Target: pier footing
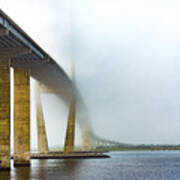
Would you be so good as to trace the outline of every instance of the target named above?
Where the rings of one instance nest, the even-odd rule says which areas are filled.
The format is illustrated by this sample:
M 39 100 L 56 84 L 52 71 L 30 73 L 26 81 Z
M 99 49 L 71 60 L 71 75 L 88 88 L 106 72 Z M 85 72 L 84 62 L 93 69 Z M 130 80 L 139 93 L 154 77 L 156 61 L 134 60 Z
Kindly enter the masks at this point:
M 45 154 L 35 153 L 31 154 L 31 159 L 80 159 L 95 158 L 110 158 L 110 156 L 102 153 L 86 152 L 76 152 L 68 154 L 64 154 L 63 152 L 51 152 L 47 154 Z

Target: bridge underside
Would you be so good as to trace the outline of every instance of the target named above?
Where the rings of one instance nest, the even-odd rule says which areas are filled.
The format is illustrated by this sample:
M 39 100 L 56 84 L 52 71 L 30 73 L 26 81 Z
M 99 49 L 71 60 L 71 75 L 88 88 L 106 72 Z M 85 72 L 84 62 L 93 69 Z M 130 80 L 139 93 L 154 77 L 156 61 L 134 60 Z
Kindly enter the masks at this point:
M 36 98 L 37 102 L 37 116 L 38 138 L 38 146 L 39 152 L 44 154 L 49 152 L 45 124 L 40 95 L 43 93 L 53 93 L 59 95 L 64 102 L 67 103 L 67 99 L 71 99 L 73 96 L 70 107 L 66 133 L 64 153 L 68 154 L 74 152 L 74 141 L 76 105 L 75 101 L 76 95 L 76 89 L 71 80 L 57 63 L 40 47 L 16 24 L 3 12 L 0 9 L 0 169 L 10 169 L 10 121 L 11 96 L 10 89 L 14 89 L 14 143 L 14 166 L 30 165 L 30 91 L 30 76 L 37 80 L 38 84 L 37 94 Z M 91 135 L 89 129 L 82 130 L 83 137 L 83 150 L 89 150 L 91 145 Z M 12 79 L 10 73 L 11 67 L 13 70 L 14 78 L 13 87 L 10 87 Z
M 52 93 L 61 94 L 64 101 L 66 100 L 69 95 L 73 93 L 73 86 L 71 81 L 65 73 L 55 61 L 31 39 L 24 31 L 7 16 L 4 12 L 0 11 L 0 85 L 0 169 L 9 169 L 10 167 L 10 119 L 11 96 L 10 89 L 13 88 L 14 90 L 14 160 L 14 165 L 30 165 L 30 77 L 32 77 Z M 37 104 L 37 114 L 39 150 L 44 153 L 48 153 L 48 146 L 44 121 L 41 103 L 40 100 Z M 10 73 L 10 68 L 13 68 L 14 78 L 13 87 L 10 87 L 12 79 Z

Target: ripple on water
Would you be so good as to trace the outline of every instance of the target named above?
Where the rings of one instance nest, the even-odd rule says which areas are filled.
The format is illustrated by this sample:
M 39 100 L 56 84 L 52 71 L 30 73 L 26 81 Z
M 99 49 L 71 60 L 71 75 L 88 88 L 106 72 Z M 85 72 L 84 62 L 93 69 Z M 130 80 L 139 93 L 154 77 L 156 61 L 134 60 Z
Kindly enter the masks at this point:
M 37 180 L 94 180 L 129 180 L 180 180 L 180 170 L 179 172 L 180 164 L 180 151 L 172 152 L 139 152 L 122 152 L 110 153 L 111 158 L 107 159 L 99 159 L 63 160 L 32 160 L 32 167 L 24 167 L 12 168 L 11 172 L 0 172 L 0 180 L 6 180 L 10 179 L 15 180 L 26 180 L 30 179 Z

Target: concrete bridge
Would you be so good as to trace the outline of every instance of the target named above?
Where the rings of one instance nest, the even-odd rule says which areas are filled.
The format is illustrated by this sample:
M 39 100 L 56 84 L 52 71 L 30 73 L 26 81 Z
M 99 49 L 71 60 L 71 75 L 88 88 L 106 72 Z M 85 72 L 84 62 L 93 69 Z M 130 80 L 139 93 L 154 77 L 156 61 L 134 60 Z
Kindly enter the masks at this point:
M 10 133 L 11 121 L 10 108 L 14 106 L 14 132 L 13 139 L 14 147 L 13 160 L 14 166 L 30 165 L 30 150 L 31 152 L 30 142 L 30 76 L 37 80 L 36 87 L 36 96 L 38 143 L 38 151 L 45 154 L 49 152 L 44 119 L 40 95 L 43 93 L 54 93 L 61 97 L 66 104 L 68 99 L 70 102 L 70 106 L 65 140 L 64 151 L 65 154 L 72 153 L 74 149 L 75 118 L 76 108 L 76 103 L 78 94 L 72 80 L 67 75 L 51 56 L 48 54 L 33 40 L 11 19 L 0 9 L 0 169 L 10 169 Z M 91 146 L 90 137 L 91 139 L 90 130 L 88 126 L 82 130 L 83 138 L 83 150 L 87 150 Z M 13 101 L 11 99 L 11 88 L 13 88 Z M 13 87 L 11 87 L 11 83 L 13 80 Z M 10 75 L 13 71 L 13 76 Z M 13 106 L 10 103 L 13 102 Z

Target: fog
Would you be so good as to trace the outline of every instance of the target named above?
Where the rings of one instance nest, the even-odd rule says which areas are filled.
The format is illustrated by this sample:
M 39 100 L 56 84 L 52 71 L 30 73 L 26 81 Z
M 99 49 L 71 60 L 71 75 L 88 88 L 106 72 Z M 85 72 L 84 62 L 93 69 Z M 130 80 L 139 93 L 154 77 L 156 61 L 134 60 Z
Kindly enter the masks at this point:
M 149 144 L 156 143 L 179 144 L 180 128 L 180 113 L 179 109 L 180 103 L 180 70 L 180 51 L 177 50 L 180 48 L 180 2 L 173 0 L 153 0 L 149 1 L 137 0 L 128 0 L 124 1 L 114 0 L 80 0 L 74 1 L 56 0 L 52 1 L 42 0 L 37 1 L 33 0 L 16 0 L 12 1 L 0 1 L 2 9 L 11 17 L 44 49 L 58 62 L 69 75 L 71 75 L 71 62 L 75 61 L 75 82 L 88 110 L 91 123 L 94 132 L 99 136 L 107 139 L 136 144 L 141 143 Z M 42 97 L 46 124 L 50 146 L 58 146 L 63 144 L 68 108 L 53 95 L 43 95 Z M 31 105 L 32 113 L 32 146 L 36 147 L 35 107 L 34 108 L 33 92 Z M 78 127 L 76 130 L 76 144 L 80 144 L 81 140 L 81 133 Z

